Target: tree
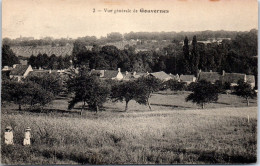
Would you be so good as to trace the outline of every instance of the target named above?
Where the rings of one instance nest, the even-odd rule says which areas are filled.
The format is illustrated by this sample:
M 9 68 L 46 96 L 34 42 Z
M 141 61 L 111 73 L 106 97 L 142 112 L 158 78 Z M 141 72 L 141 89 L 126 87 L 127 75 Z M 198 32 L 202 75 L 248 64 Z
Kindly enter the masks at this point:
M 49 58 L 48 68 L 52 70 L 57 69 L 58 64 L 57 61 L 58 59 L 55 54 L 52 54 Z
M 109 42 L 113 42 L 122 41 L 123 39 L 122 33 L 121 35 L 119 32 L 113 32 L 108 34 L 107 35 L 107 41 Z
M 19 110 L 21 110 L 21 106 L 24 104 L 26 104 L 25 98 L 26 96 L 26 92 L 25 88 L 26 88 L 23 84 L 16 82 L 8 80 L 6 80 L 2 82 L 2 90 L 1 97 L 3 101 L 11 102 L 15 102 L 13 103 L 18 104 Z
M 9 102 L 13 102 L 19 106 L 19 110 L 21 110 L 21 106 L 24 105 L 30 105 L 31 107 L 37 105 L 42 106 L 42 107 L 49 103 L 54 99 L 54 95 L 52 93 L 45 90 L 39 85 L 35 83 L 31 82 L 16 82 L 8 80 L 2 82 L 2 92 L 1 94 L 2 100 Z
M 67 84 L 68 86 L 68 92 L 73 94 L 73 98 L 69 101 L 69 105 L 68 108 L 71 109 L 75 106 L 75 104 L 79 102 L 83 102 L 83 104 L 81 110 L 81 115 L 83 114 L 82 113 L 86 103 L 87 103 L 90 109 L 96 111 L 96 114 L 99 110 L 101 106 L 102 108 L 104 101 L 105 103 L 110 93 L 110 89 L 105 82 L 105 81 L 100 80 L 98 77 L 85 74 L 81 74 L 81 71 L 79 74 L 75 76 L 68 80 Z
M 209 102 L 217 101 L 218 99 L 218 91 L 216 87 L 212 84 L 211 83 L 204 80 L 201 80 L 193 87 L 192 92 L 191 94 L 187 96 L 186 101 L 191 101 L 196 104 L 201 105 L 202 109 L 203 109 L 206 103 L 211 103 Z
M 251 85 L 247 83 L 242 80 L 239 80 L 238 82 L 238 86 L 235 87 L 235 94 L 242 97 L 246 99 L 247 102 L 247 106 L 249 106 L 249 98 L 254 98 L 256 95 L 255 91 L 252 89 Z
M 191 65 L 192 63 L 191 68 L 191 73 L 196 75 L 198 70 L 199 60 L 199 55 L 197 47 L 197 41 L 196 36 L 193 36 L 192 44 L 192 48 L 191 55 L 192 56 L 191 59 Z
M 189 51 L 189 42 L 187 36 L 186 36 L 184 40 L 183 52 L 184 56 L 183 66 L 184 68 L 184 73 L 190 74 L 191 72 L 191 67 L 190 62 L 191 64 L 191 59 Z
M 125 101 L 126 102 L 125 111 L 127 111 L 128 107 L 128 105 L 129 101 L 134 99 L 137 95 L 138 94 L 137 91 L 139 90 L 136 81 L 131 81 L 127 82 L 123 82 L 118 84 L 113 85 L 111 89 L 111 98 L 113 102 L 119 101 L 121 102 Z
M 58 73 L 44 73 L 46 74 L 37 75 L 39 76 L 34 75 L 26 77 L 25 81 L 30 82 L 36 83 L 36 84 L 40 85 L 43 90 L 53 93 L 55 96 L 59 94 L 62 90 L 63 89 L 63 85 L 61 77 Z
M 148 105 L 149 109 L 152 110 L 149 99 L 151 98 L 152 93 L 158 91 L 161 85 L 161 81 L 158 79 L 151 76 L 149 76 L 143 77 L 145 76 L 138 78 L 138 80 L 136 81 L 138 88 L 138 90 L 135 99 L 137 103 L 142 104 Z
M 9 45 L 3 45 L 2 48 L 2 67 L 5 66 L 12 66 L 14 64 L 18 64 L 19 62 L 18 58 L 14 53 L 10 47 Z
M 38 67 L 37 64 L 36 60 L 37 61 L 36 59 L 38 58 L 32 54 L 29 59 L 29 62 L 28 63 L 33 67 Z

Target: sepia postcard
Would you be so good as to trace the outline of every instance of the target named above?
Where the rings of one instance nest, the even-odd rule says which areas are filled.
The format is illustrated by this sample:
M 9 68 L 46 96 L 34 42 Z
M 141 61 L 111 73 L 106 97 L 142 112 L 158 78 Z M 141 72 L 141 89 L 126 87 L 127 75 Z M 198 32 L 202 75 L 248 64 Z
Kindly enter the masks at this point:
M 76 165 L 87 164 L 94 165 L 151 164 L 155 165 L 206 164 L 255 164 L 257 160 L 257 119 L 258 71 L 258 0 L 252 0 L 51 0 L 2 0 L 2 7 L 1 122 L 1 165 L 54 165 L 59 164 Z

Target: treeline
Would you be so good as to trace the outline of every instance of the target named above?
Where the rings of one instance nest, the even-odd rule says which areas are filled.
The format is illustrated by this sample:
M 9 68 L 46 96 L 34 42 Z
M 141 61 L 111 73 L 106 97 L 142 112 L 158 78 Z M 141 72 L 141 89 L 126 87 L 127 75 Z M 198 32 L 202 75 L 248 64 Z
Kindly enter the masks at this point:
M 91 45 L 95 44 L 102 45 L 106 43 L 113 42 L 115 42 L 125 40 L 132 40 L 130 39 L 137 40 L 155 40 L 160 41 L 165 40 L 176 41 L 180 42 L 181 40 L 182 42 L 186 35 L 188 38 L 192 38 L 195 34 L 197 36 L 197 40 L 207 40 L 210 38 L 229 38 L 233 39 L 238 35 L 243 35 L 247 33 L 248 32 L 228 31 L 223 31 L 225 30 L 217 31 L 212 31 L 208 30 L 206 31 L 184 32 L 173 32 L 175 31 L 169 32 L 133 32 L 122 34 L 117 32 L 113 32 L 108 34 L 104 38 L 103 36 L 98 39 L 96 36 L 90 36 L 80 37 L 76 39 L 68 38 L 55 39 L 51 37 L 46 37 L 42 39 L 33 39 L 26 37 L 14 39 L 6 38 L 3 39 L 3 44 L 5 44 L 11 46 L 35 46 L 33 47 L 40 46 L 50 45 L 55 46 L 64 46 L 67 44 L 72 44 L 77 40 L 83 42 L 87 45 Z M 253 29 L 249 32 L 257 33 L 257 29 Z
M 195 74 L 199 71 L 197 70 L 222 72 L 222 70 L 232 73 L 238 73 L 253 74 L 257 79 L 257 31 L 251 31 L 246 33 L 236 35 L 233 40 L 223 40 L 221 44 L 215 43 L 205 44 L 198 42 L 198 36 L 193 36 L 192 38 L 186 37 L 184 38 L 184 45 L 174 41 L 169 45 L 158 50 L 154 49 L 147 51 L 136 52 L 136 46 L 129 46 L 121 50 L 114 46 L 104 46 L 102 47 L 97 44 L 93 44 L 93 48 L 91 50 L 87 49 L 84 39 L 76 40 L 73 45 L 72 56 L 61 57 L 61 56 L 43 54 L 33 55 L 29 58 L 29 64 L 36 68 L 55 69 L 62 69 L 70 67 L 72 62 L 75 68 L 85 64 L 91 69 L 97 69 L 116 70 L 120 67 L 122 71 L 150 72 L 165 71 L 166 73 L 179 74 Z M 2 66 L 9 65 L 17 61 L 17 59 L 8 45 L 4 45 L 2 48 Z M 95 39 L 93 36 L 93 42 Z
M 28 60 L 28 63 L 34 68 L 50 69 L 52 70 L 59 69 L 66 69 L 70 67 L 71 67 L 71 56 L 68 56 L 68 55 L 64 57 L 62 56 L 57 56 L 54 54 L 53 54 L 50 56 L 49 56 L 46 54 L 41 54 L 41 53 L 36 56 L 32 55 L 31 55 Z
M 206 30 L 208 31 L 204 31 L 186 32 L 135 32 L 125 33 L 124 35 L 124 39 L 128 40 L 132 39 L 137 40 L 135 39 L 146 40 L 159 40 L 157 41 L 164 40 L 173 40 L 182 41 L 185 37 L 186 35 L 189 39 L 190 38 L 195 35 L 197 36 L 198 40 L 206 40 L 209 38 L 233 38 L 238 34 L 242 34 L 245 32 L 229 31 L 223 31 L 225 30 L 218 31 L 214 31 Z
M 193 36 L 192 38 L 185 37 L 184 41 L 184 45 L 174 42 L 166 47 L 157 51 L 153 50 L 140 52 L 136 53 L 134 46 L 130 46 L 121 51 L 114 46 L 106 46 L 100 47 L 96 44 L 91 50 L 87 50 L 84 43 L 80 41 L 75 41 L 72 56 L 73 63 L 75 67 L 85 64 L 89 65 L 89 68 L 94 69 L 108 69 L 115 70 L 120 67 L 124 71 L 148 72 L 165 71 L 166 73 L 179 74 L 195 74 L 199 71 L 197 70 L 222 72 L 222 70 L 229 72 L 241 73 L 257 75 L 257 34 L 254 30 L 241 35 L 237 35 L 233 40 L 223 40 L 221 44 L 215 43 L 205 44 L 198 42 L 197 36 Z
M 29 39 L 31 40 L 24 38 L 26 39 L 21 39 L 19 38 L 15 39 L 5 38 L 3 39 L 3 43 L 4 45 L 15 46 L 34 46 L 32 47 L 43 46 L 50 45 L 54 47 L 55 46 L 65 46 L 67 44 L 73 44 L 74 40 L 65 38 L 58 39 L 54 39 L 50 37 L 45 37 L 47 38 L 39 39 Z

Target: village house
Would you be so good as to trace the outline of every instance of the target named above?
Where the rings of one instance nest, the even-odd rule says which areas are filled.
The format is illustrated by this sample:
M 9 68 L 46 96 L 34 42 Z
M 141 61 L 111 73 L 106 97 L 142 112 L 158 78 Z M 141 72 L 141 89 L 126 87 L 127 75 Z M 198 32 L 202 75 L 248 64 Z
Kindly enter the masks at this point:
M 123 72 L 124 77 L 123 80 L 125 81 L 134 80 L 132 79 L 137 79 L 143 76 L 146 76 L 150 73 L 146 72 L 148 73 L 140 72 L 134 72 L 136 71 L 132 72 L 127 72 L 127 70 L 124 74 Z
M 216 72 L 211 72 L 213 71 L 207 72 L 201 72 L 201 69 L 198 74 L 198 81 L 203 80 L 205 80 L 214 84 L 217 80 L 221 81 L 223 83 L 227 82 L 231 84 L 231 86 L 237 86 L 238 79 L 239 80 L 243 80 L 245 82 L 249 83 L 253 89 L 255 86 L 255 79 L 254 75 L 248 75 L 241 73 L 226 73 L 223 69 L 222 74 L 222 75 Z
M 255 76 L 253 75 L 246 75 L 246 82 L 250 84 L 253 89 L 255 86 Z
M 127 71 L 121 74 L 123 74 L 123 80 L 125 81 L 134 80 L 132 79 L 137 79 L 143 76 L 145 76 L 149 73 L 134 72 L 129 72 Z
M 169 75 L 162 71 L 159 72 L 149 73 L 149 75 L 161 80 L 162 81 L 167 81 L 173 78 Z
M 198 81 L 203 80 L 205 80 L 214 84 L 217 80 L 220 80 L 221 75 L 219 73 L 210 71 L 211 72 L 201 72 L 201 69 L 198 74 L 198 79 L 197 79 Z
M 29 73 L 29 76 L 37 76 L 38 77 L 51 74 L 61 74 L 57 71 L 59 70 L 45 70 L 39 69 L 35 69 Z
M 196 77 L 193 75 L 182 75 L 181 73 L 180 77 L 180 81 L 183 82 L 184 82 L 188 85 L 191 83 L 196 81 Z
M 14 67 L 13 68 L 10 73 L 10 79 L 12 79 L 18 81 L 18 82 L 21 81 L 22 78 L 26 78 L 31 71 L 33 71 L 32 67 L 30 66 L 32 65 L 26 65 L 16 64 L 12 66 Z
M 246 81 L 246 74 L 236 73 L 227 73 L 223 72 L 221 79 L 221 80 L 223 83 L 227 82 L 231 83 L 231 86 L 236 86 L 238 81 L 240 80 L 244 80 L 245 83 Z
M 2 79 L 9 79 L 10 77 L 10 73 L 13 68 L 8 66 L 4 66 L 2 70 Z
M 180 80 L 180 76 L 178 74 L 174 75 L 170 73 L 169 76 L 171 76 L 173 80 L 174 80 L 179 82 Z
M 91 76 L 92 75 L 95 75 L 103 79 L 107 79 L 118 80 L 122 80 L 123 78 L 123 73 L 122 75 L 121 70 L 122 69 L 118 68 L 118 71 L 114 70 L 96 70 L 94 69 L 90 71 Z

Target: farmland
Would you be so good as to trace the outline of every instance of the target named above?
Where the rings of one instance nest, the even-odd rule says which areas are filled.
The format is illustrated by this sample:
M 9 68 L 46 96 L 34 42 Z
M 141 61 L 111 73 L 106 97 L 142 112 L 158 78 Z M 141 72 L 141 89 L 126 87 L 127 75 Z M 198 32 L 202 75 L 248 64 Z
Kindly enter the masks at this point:
M 72 53 L 73 46 L 72 45 L 60 46 L 56 46 L 52 47 L 51 45 L 46 45 L 48 46 L 39 46 L 35 47 L 31 46 L 12 46 L 11 48 L 16 55 L 19 56 L 26 57 L 30 57 L 32 55 L 36 55 L 36 56 L 41 53 L 42 54 L 47 54 L 48 56 L 52 56 L 50 55 L 55 54 L 57 56 L 62 56 L 71 55 Z
M 2 144 L 2 164 L 50 164 L 190 164 L 194 163 L 198 164 L 221 163 L 252 163 L 256 162 L 256 148 L 257 104 L 256 100 L 250 100 L 251 107 L 246 107 L 246 103 L 243 99 L 233 95 L 220 95 L 218 102 L 206 105 L 206 109 L 200 109 L 194 104 L 185 102 L 185 98 L 189 92 L 181 92 L 175 93 L 168 91 L 155 94 L 151 97 L 152 112 L 145 106 L 129 101 L 129 112 L 124 112 L 124 103 L 115 103 L 107 102 L 104 106 L 106 110 L 98 113 L 86 111 L 81 117 L 78 113 L 81 105 L 77 105 L 75 109 L 71 111 L 67 111 L 67 99 L 61 98 L 56 100 L 44 111 L 39 113 L 27 111 L 19 112 L 16 106 L 10 105 L 2 108 L 2 134 L 4 131 L 4 126 L 11 125 L 14 129 L 14 146 L 7 146 Z M 32 129 L 32 146 L 28 147 L 22 146 L 23 135 L 24 129 L 29 125 Z

